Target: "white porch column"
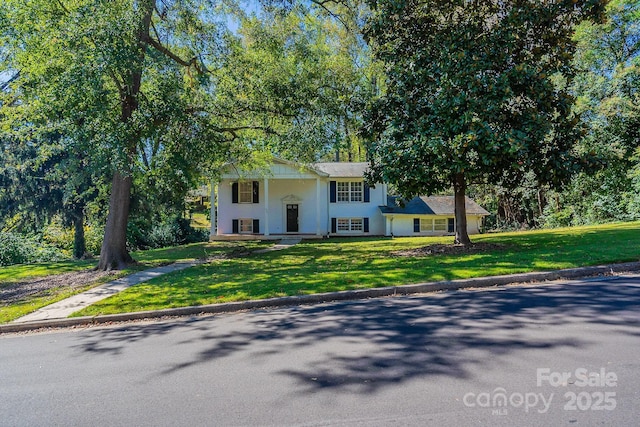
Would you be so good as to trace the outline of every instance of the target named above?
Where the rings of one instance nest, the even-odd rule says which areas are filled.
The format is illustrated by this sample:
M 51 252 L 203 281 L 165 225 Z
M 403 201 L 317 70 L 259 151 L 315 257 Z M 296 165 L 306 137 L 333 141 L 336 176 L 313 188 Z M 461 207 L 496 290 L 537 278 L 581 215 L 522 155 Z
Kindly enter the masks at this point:
M 264 235 L 267 236 L 270 234 L 269 231 L 269 181 L 266 177 L 264 180 L 264 206 L 265 204 L 264 220 L 265 224 L 264 225 Z
M 216 219 L 217 221 L 216 196 L 215 192 L 216 186 L 216 182 L 211 180 L 211 187 L 210 200 L 211 204 L 210 211 L 210 240 L 217 234 Z
M 320 209 L 321 204 L 320 203 L 321 186 L 320 179 L 316 177 L 316 235 L 321 235 Z

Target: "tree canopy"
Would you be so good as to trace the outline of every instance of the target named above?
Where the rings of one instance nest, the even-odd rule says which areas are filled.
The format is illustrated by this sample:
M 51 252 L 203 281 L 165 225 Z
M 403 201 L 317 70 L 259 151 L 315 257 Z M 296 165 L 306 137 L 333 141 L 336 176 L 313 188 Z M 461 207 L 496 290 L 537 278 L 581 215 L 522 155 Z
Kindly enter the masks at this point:
M 572 155 L 572 148 L 581 135 L 577 118 L 572 115 L 573 101 L 566 82 L 574 76 L 571 60 L 575 45 L 571 37 L 576 24 L 586 18 L 599 19 L 604 1 L 572 1 L 542 2 L 535 0 L 497 1 L 438 0 L 426 1 L 408 0 L 400 2 L 381 0 L 370 2 L 373 12 L 366 30 L 366 35 L 377 58 L 384 63 L 387 91 L 371 108 L 366 130 L 370 137 L 369 152 L 373 163 L 372 180 L 395 183 L 407 198 L 419 194 L 432 194 L 453 187 L 456 198 L 456 242 L 468 245 L 464 199 L 467 183 L 501 183 L 508 186 L 517 184 L 527 172 L 533 172 L 538 182 L 560 185 L 579 164 L 579 159 Z
M 288 8 L 266 6 L 258 13 L 249 13 L 230 1 L 154 1 L 32 0 L 28 1 L 8 0 L 0 4 L 0 38 L 2 57 L 0 72 L 13 76 L 3 87 L 2 110 L 3 138 L 39 144 L 40 135 L 55 134 L 64 136 L 66 156 L 85 159 L 86 168 L 109 181 L 109 205 L 99 269 L 120 268 L 132 261 L 127 249 L 127 231 L 133 194 L 134 213 L 154 215 L 148 205 L 161 202 L 179 209 L 186 193 L 204 176 L 211 175 L 225 162 L 248 162 L 272 154 L 309 161 L 343 143 L 345 133 L 354 135 L 358 124 L 352 108 L 344 107 L 356 97 L 361 104 L 364 96 L 352 96 L 362 89 L 360 74 L 354 70 L 352 49 L 340 49 L 341 38 L 335 36 L 337 26 L 319 17 L 317 8 L 297 3 Z M 238 19 L 237 29 L 228 26 L 231 19 Z

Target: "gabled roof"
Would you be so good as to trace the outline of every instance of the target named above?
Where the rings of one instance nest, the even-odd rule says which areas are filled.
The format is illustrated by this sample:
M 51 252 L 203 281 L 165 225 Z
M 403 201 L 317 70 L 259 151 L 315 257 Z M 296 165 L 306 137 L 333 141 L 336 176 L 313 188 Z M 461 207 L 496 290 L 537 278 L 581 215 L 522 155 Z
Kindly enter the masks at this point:
M 290 166 L 299 170 L 309 172 L 323 177 L 340 178 L 364 178 L 365 171 L 369 169 L 369 162 L 323 162 L 306 164 L 294 162 L 278 158 L 273 158 L 270 164 L 278 164 Z M 240 175 L 251 177 L 266 173 L 264 170 L 248 170 L 250 171 L 241 170 Z M 231 163 L 225 167 L 234 174 L 238 174 L 238 169 L 232 168 Z
M 325 163 L 316 163 L 311 165 L 314 169 L 327 174 L 333 178 L 363 178 L 366 170 L 369 169 L 369 162 L 327 162 Z
M 402 199 L 390 195 L 388 198 L 387 206 L 381 206 L 380 209 L 383 214 L 431 215 L 454 215 L 454 196 L 418 196 L 407 202 L 403 206 L 398 202 Z M 485 216 L 490 214 L 487 211 L 470 198 L 465 197 L 466 211 L 467 215 L 476 215 Z

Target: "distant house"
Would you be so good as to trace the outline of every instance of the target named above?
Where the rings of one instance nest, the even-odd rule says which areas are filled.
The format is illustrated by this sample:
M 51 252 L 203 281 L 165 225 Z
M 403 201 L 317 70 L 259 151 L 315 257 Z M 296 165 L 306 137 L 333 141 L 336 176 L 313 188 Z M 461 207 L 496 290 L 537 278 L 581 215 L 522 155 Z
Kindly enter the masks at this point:
M 414 199 L 402 206 L 387 195 L 388 186 L 382 182 L 370 187 L 363 179 L 369 163 L 319 163 L 303 165 L 274 158 L 270 165 L 260 170 L 239 170 L 231 166 L 224 170 L 219 181 L 212 186 L 212 208 L 211 239 L 274 238 L 293 236 L 305 237 L 379 235 L 399 236 L 448 234 L 452 232 L 453 216 L 453 197 L 426 197 Z M 486 211 L 467 198 L 469 233 L 478 233 L 483 215 L 489 215 Z

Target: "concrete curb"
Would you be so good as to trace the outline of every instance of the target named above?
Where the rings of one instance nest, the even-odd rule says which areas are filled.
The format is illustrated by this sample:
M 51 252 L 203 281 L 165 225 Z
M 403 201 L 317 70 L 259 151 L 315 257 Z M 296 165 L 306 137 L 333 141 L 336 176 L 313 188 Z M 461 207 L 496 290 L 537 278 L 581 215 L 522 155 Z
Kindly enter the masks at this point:
M 188 316 L 193 315 L 227 313 L 256 309 L 313 304 L 336 301 L 364 299 L 389 296 L 417 294 L 456 289 L 489 287 L 520 283 L 549 281 L 563 279 L 573 279 L 599 275 L 607 275 L 615 273 L 636 271 L 640 271 L 640 262 L 626 263 L 568 269 L 545 272 L 535 272 L 468 279 L 463 279 L 378 288 L 323 293 L 317 294 L 255 300 L 159 310 L 108 315 L 46 320 L 30 322 L 0 325 L 0 334 L 19 332 L 48 328 L 58 328 L 157 318 L 168 316 Z

